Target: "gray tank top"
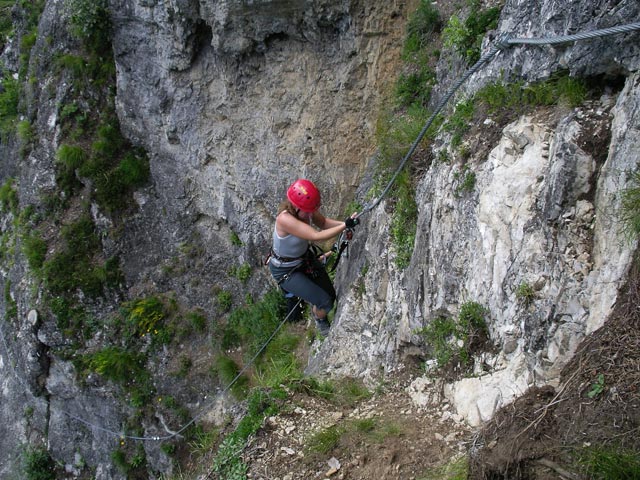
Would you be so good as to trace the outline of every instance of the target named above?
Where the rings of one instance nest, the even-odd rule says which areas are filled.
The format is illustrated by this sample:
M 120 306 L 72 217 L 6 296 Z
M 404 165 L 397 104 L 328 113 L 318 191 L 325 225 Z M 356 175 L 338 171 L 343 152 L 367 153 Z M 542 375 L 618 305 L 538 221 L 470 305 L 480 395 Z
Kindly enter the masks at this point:
M 296 264 L 300 262 L 299 258 L 303 256 L 307 250 L 309 245 L 308 241 L 290 234 L 283 237 L 279 236 L 274 225 L 273 236 L 273 251 L 278 257 L 296 259 L 296 260 L 288 262 L 283 262 L 274 257 L 270 260 L 274 263 L 274 266 L 287 266 Z

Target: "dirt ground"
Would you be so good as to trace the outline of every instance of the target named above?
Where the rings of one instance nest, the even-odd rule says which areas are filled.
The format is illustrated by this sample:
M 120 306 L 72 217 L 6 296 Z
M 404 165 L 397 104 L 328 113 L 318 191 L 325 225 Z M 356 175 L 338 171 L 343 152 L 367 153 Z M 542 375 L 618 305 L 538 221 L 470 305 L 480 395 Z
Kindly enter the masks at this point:
M 289 480 L 323 478 L 362 480 L 377 479 L 424 479 L 430 471 L 448 463 L 451 459 L 464 454 L 468 447 L 471 432 L 461 421 L 449 412 L 447 405 L 425 410 L 414 407 L 406 389 L 415 374 L 407 369 L 400 374 L 396 384 L 380 386 L 370 398 L 350 404 L 342 404 L 305 393 L 292 393 L 283 412 L 276 416 L 268 418 L 265 425 L 245 449 L 244 460 L 250 467 L 248 478 L 267 480 Z M 335 447 L 325 436 L 330 436 L 331 432 L 336 432 Z M 323 438 L 329 445 L 322 443 Z
M 635 452 L 636 466 L 640 464 L 640 318 L 640 261 L 636 258 L 627 284 L 621 293 L 613 314 L 605 326 L 586 338 L 563 371 L 558 387 L 532 388 L 517 400 L 498 411 L 492 420 L 476 430 L 470 429 L 445 401 L 430 407 L 416 407 L 407 388 L 422 372 L 418 365 L 409 365 L 390 376 L 388 382 L 369 390 L 369 394 L 350 401 L 327 399 L 310 389 L 289 390 L 278 414 L 266 419 L 262 427 L 249 441 L 241 456 L 249 468 L 247 476 L 253 480 L 345 479 L 352 480 L 459 480 L 463 478 L 490 480 L 570 480 L 607 479 L 612 477 L 590 475 L 579 461 L 581 453 L 592 447 L 610 448 L 617 451 Z M 639 471 L 618 478 L 640 480 Z M 212 470 L 197 479 L 216 478 Z M 299 324 L 301 336 L 310 327 Z
M 592 478 L 582 470 L 577 459 L 584 448 L 594 446 L 640 453 L 640 268 L 636 260 L 634 270 L 610 321 L 584 341 L 573 360 L 565 367 L 559 387 L 533 388 L 512 404 L 499 411 L 491 421 L 475 432 L 464 425 L 446 403 L 428 409 L 416 408 L 406 388 L 421 371 L 408 367 L 397 375 L 393 384 L 381 385 L 369 398 L 350 404 L 337 404 L 306 392 L 292 392 L 280 414 L 267 419 L 264 426 L 249 443 L 242 456 L 249 467 L 248 478 L 264 480 L 289 480 L 327 478 L 358 480 L 387 479 L 419 480 L 452 478 L 442 468 L 462 458 L 469 464 L 468 478 L 537 480 L 560 479 L 578 480 Z M 319 439 L 323 432 L 339 432 L 329 445 L 321 444 Z

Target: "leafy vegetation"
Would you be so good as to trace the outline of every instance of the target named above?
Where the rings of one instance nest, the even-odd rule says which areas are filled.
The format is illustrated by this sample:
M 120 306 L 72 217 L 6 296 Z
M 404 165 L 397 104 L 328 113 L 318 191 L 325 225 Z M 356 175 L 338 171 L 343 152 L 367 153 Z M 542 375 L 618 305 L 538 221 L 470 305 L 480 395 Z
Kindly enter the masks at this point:
M 458 363 L 463 367 L 468 367 L 478 341 L 487 338 L 488 332 L 485 319 L 487 311 L 482 305 L 476 302 L 467 302 L 461 305 L 457 319 L 441 316 L 434 319 L 425 327 L 418 332 L 433 349 L 433 356 L 440 368 L 451 365 L 455 368 Z
M 285 306 L 285 301 L 279 290 L 273 289 L 264 296 L 261 301 L 254 304 L 241 307 L 231 312 L 222 335 L 221 345 L 224 350 L 243 344 L 246 354 L 253 356 L 275 330 L 283 317 Z
M 36 272 L 40 272 L 46 258 L 47 246 L 40 233 L 36 230 L 34 230 L 25 234 L 22 239 L 22 250 L 26 258 L 31 269 Z
M 125 338 L 131 339 L 149 336 L 152 340 L 152 345 L 160 345 L 169 343 L 173 335 L 174 331 L 173 325 L 167 322 L 167 308 L 161 299 L 155 295 L 126 302 L 122 306 L 122 310 L 125 317 Z
M 7 39 L 11 34 L 13 29 L 13 25 L 11 15 L 11 10 L 15 3 L 15 0 L 0 0 L 0 48 L 4 49 L 4 46 Z
M 568 76 L 566 72 L 561 71 L 553 75 L 547 80 L 528 84 L 522 81 L 518 81 L 511 83 L 504 83 L 500 82 L 487 85 L 477 92 L 474 98 L 476 102 L 481 102 L 487 109 L 489 114 L 496 114 L 507 111 L 512 115 L 522 113 L 533 106 L 549 106 L 564 102 L 571 107 L 577 106 L 584 102 L 588 93 L 588 89 L 584 80 Z
M 479 60 L 482 40 L 487 31 L 496 28 L 502 7 L 492 7 L 488 9 L 481 9 L 481 4 L 479 0 L 469 0 L 470 11 L 464 21 L 455 15 L 450 17 L 449 21 L 443 31 L 443 44 L 447 47 L 452 48 L 464 58 L 468 63 L 472 64 Z
M 605 380 L 603 374 L 599 374 L 596 379 L 591 386 L 590 390 L 587 393 L 587 397 L 594 398 L 598 396 L 604 392 L 605 388 Z
M 227 291 L 222 290 L 217 294 L 216 299 L 218 304 L 223 312 L 229 311 L 233 303 L 233 298 L 231 293 Z
M 20 88 L 18 80 L 10 75 L 5 75 L 1 82 L 2 88 L 0 91 L 0 133 L 6 135 L 12 131 L 18 112 L 18 104 L 20 96 Z
M 333 425 L 328 428 L 322 429 L 313 434 L 306 442 L 306 452 L 312 454 L 324 454 L 328 453 L 336 447 L 345 431 L 344 428 L 337 425 Z
M 406 36 L 403 47 L 403 60 L 410 60 L 414 55 L 418 55 L 425 50 L 430 43 L 434 34 L 440 33 L 442 22 L 439 11 L 436 8 L 431 0 L 420 0 L 419 4 L 415 11 L 409 16 L 406 29 Z
M 533 301 L 535 297 L 535 292 L 532 286 L 526 282 L 522 281 L 518 286 L 515 293 L 518 301 L 526 306 L 530 305 Z
M 120 448 L 112 452 L 111 458 L 114 465 L 124 474 L 129 478 L 142 478 L 146 473 L 145 468 L 147 463 L 145 451 L 143 445 L 138 445 L 130 455 L 126 455 L 128 453 L 121 444 Z
M 62 249 L 43 262 L 42 271 L 47 289 L 54 295 L 68 296 L 79 290 L 94 298 L 102 294 L 108 278 L 107 271 L 104 265 L 95 265 L 94 258 L 100 247 L 100 241 L 92 221 L 87 215 L 71 224 L 62 227 L 61 234 L 64 245 Z
M 238 399 L 242 399 L 246 397 L 248 391 L 249 381 L 248 377 L 244 375 L 239 376 L 240 368 L 236 362 L 228 356 L 220 355 L 217 358 L 214 364 L 213 370 L 217 375 L 221 384 L 225 387 L 229 387 L 232 394 Z
M 225 438 L 218 449 L 213 466 L 214 471 L 222 478 L 232 480 L 245 478 L 248 466 L 241 459 L 240 454 L 249 436 L 257 431 L 266 417 L 274 414 L 277 410 L 277 400 L 283 397 L 284 392 L 279 390 L 268 392 L 260 389 L 256 389 L 251 392 L 247 402 L 247 413 L 239 423 L 235 430 Z
M 455 196 L 459 197 L 474 190 L 476 182 L 476 177 L 475 173 L 470 169 L 469 164 L 464 164 L 460 172 L 455 172 L 454 177 L 458 182 L 454 192 Z
M 466 480 L 468 477 L 468 472 L 469 468 L 466 456 L 460 455 L 441 467 L 433 469 L 428 472 L 423 473 L 423 475 L 419 477 L 419 480 Z
M 640 171 L 637 171 L 632 174 L 629 186 L 622 191 L 622 199 L 621 216 L 624 226 L 624 231 L 629 239 L 634 239 L 640 237 Z
M 394 214 L 392 218 L 390 233 L 397 256 L 396 263 L 399 268 L 404 269 L 409 265 L 413 251 L 415 241 L 416 223 L 418 213 L 418 209 L 415 200 L 415 188 L 407 171 L 405 170 L 397 176 L 396 187 L 397 200 L 395 206 Z
M 146 360 L 144 354 L 132 352 L 120 347 L 106 347 L 96 352 L 86 355 L 86 360 L 90 369 L 108 380 L 124 385 L 138 380 L 146 374 L 145 368 L 144 364 Z
M 570 106 L 574 107 L 584 102 L 588 94 L 586 83 L 582 80 L 569 77 L 565 72 L 559 72 L 547 80 L 529 84 L 520 81 L 512 83 L 497 83 L 488 85 L 479 90 L 473 97 L 465 99 L 457 103 L 453 112 L 443 123 L 441 129 L 451 134 L 451 138 L 449 143 L 452 148 L 460 148 L 460 157 L 467 158 L 469 151 L 465 152 L 462 140 L 472 126 L 480 120 L 479 116 L 489 115 L 494 116 L 500 121 L 513 118 L 539 106 L 549 106 L 564 103 Z M 462 184 L 455 193 L 459 194 L 469 190 L 475 181 L 473 173 L 465 170 Z M 447 156 L 447 152 L 441 152 L 441 156 Z
M 5 182 L 0 188 L 0 204 L 4 212 L 16 212 L 18 205 L 18 194 L 15 188 L 14 179 L 8 178 Z
M 39 447 L 28 447 L 24 452 L 22 460 L 23 460 L 23 468 L 24 478 L 27 480 L 53 480 L 56 478 L 55 463 L 46 449 Z
M 108 49 L 110 45 L 111 35 L 111 24 L 107 0 L 66 0 L 71 12 L 71 17 L 72 33 L 82 40 L 86 42 L 90 49 L 96 52 L 102 52 Z
M 316 431 L 306 441 L 305 453 L 312 456 L 325 455 L 329 453 L 334 449 L 339 446 L 343 438 L 351 438 L 351 442 L 358 443 L 364 439 L 369 442 L 377 443 L 381 443 L 391 436 L 397 436 L 401 434 L 402 430 L 400 426 L 392 422 L 387 422 L 374 418 L 357 418 L 348 421 L 343 424 L 337 424 Z
M 612 446 L 594 446 L 581 448 L 576 453 L 578 463 L 582 468 L 585 478 L 589 478 L 595 480 L 624 480 L 640 478 L 640 457 L 637 452 L 630 451 Z
M 431 64 L 432 54 L 427 47 L 435 36 L 439 32 L 442 25 L 439 12 L 430 0 L 421 0 L 416 10 L 410 16 L 408 22 L 402 57 L 405 62 L 405 70 L 398 78 L 395 89 L 396 96 L 401 106 L 408 107 L 414 104 L 422 108 L 426 108 L 431 96 L 431 91 L 436 82 L 436 76 Z

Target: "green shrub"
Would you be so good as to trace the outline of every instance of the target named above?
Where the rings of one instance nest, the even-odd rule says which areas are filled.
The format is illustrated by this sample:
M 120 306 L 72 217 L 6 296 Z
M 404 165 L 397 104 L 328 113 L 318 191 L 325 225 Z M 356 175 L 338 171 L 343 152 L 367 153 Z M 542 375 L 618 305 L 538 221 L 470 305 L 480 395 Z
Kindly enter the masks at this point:
M 452 48 L 464 58 L 468 63 L 472 64 L 479 60 L 481 48 L 482 40 L 487 31 L 496 28 L 501 11 L 501 7 L 494 7 L 484 10 L 480 10 L 480 1 L 473 1 L 471 5 L 471 10 L 464 22 L 456 15 L 451 16 L 447 25 L 442 32 L 443 44 L 447 47 Z
M 238 278 L 242 283 L 246 283 L 251 275 L 251 268 L 249 264 L 245 263 L 239 268 L 238 273 Z
M 229 311 L 231 307 L 233 302 L 233 298 L 231 293 L 227 291 L 220 291 L 217 295 L 216 299 L 222 311 Z
M 391 221 L 391 226 L 390 233 L 394 248 L 396 252 L 396 264 L 399 268 L 404 269 L 409 265 L 414 248 L 418 211 L 417 205 L 415 201 L 415 191 L 409 174 L 407 170 L 403 170 L 397 177 L 395 185 L 395 191 L 396 201 Z
M 7 280 L 4 287 L 4 298 L 6 306 L 6 316 L 8 319 L 17 320 L 17 303 L 11 294 L 11 281 Z
M 88 76 L 87 61 L 82 57 L 77 55 L 65 54 L 67 55 L 62 55 L 56 58 L 56 62 L 59 67 L 69 70 L 73 75 L 76 79 L 82 79 Z
M 59 329 L 70 336 L 81 333 L 84 338 L 91 338 L 97 329 L 97 325 L 93 322 L 89 321 L 87 314 L 81 306 L 74 306 L 67 298 L 60 296 L 48 298 L 48 305 L 56 319 L 56 323 Z
M 0 0 L 0 48 L 4 49 L 4 43 L 7 37 L 9 37 L 11 33 L 13 28 L 13 24 L 12 20 L 11 13 L 12 8 L 15 3 L 15 0 Z
M 108 114 L 97 129 L 89 153 L 77 146 L 62 145 L 57 153 L 58 161 L 57 181 L 61 189 L 71 195 L 79 188 L 79 183 L 75 176 L 75 170 L 81 176 L 91 180 L 94 188 L 93 195 L 97 203 L 108 212 L 112 213 L 125 209 L 129 203 L 131 190 L 139 187 L 149 180 L 150 172 L 148 158 L 143 149 L 131 147 L 122 136 L 116 117 Z M 79 110 L 77 106 L 70 108 L 68 115 L 74 115 Z M 86 114 L 75 117 L 78 122 L 86 122 Z
M 95 230 L 95 226 L 91 218 L 87 215 L 81 217 L 76 221 L 61 228 L 61 234 L 66 243 L 68 249 L 75 256 L 86 255 L 90 255 L 100 248 L 101 244 L 100 240 Z
M 66 0 L 71 12 L 71 19 L 72 33 L 82 40 L 84 40 L 92 51 L 101 52 L 108 50 L 111 38 L 111 24 L 107 0 Z
M 19 141 L 24 145 L 29 144 L 33 140 L 34 134 L 30 121 L 26 120 L 21 120 L 17 125 L 16 130 Z
M 220 478 L 231 479 L 244 479 L 248 467 L 241 459 L 240 455 L 246 443 L 247 438 L 258 430 L 267 416 L 274 415 L 277 411 L 276 399 L 280 392 L 276 391 L 266 392 L 260 389 L 252 390 L 247 402 L 247 413 L 242 419 L 234 431 L 224 439 L 219 448 L 214 459 L 214 470 Z
M 515 292 L 517 300 L 526 306 L 530 305 L 533 301 L 535 297 L 535 292 L 532 286 L 523 280 L 518 286 Z
M 56 154 L 56 160 L 69 169 L 74 170 L 81 168 L 87 160 L 88 156 L 82 147 L 64 144 L 59 147 L 59 148 Z
M 339 404 L 353 407 L 359 402 L 370 398 L 373 395 L 359 379 L 346 377 L 337 382 L 333 402 Z
M 466 302 L 461 306 L 458 318 L 454 319 L 442 316 L 434 319 L 425 327 L 418 332 L 433 349 L 433 357 L 441 368 L 458 362 L 464 367 L 469 365 L 472 355 L 480 340 L 486 338 L 488 334 L 485 318 L 487 311 L 483 306 L 476 302 Z
M 460 145 L 463 135 L 471 128 L 475 108 L 474 99 L 467 99 L 456 104 L 454 113 L 451 115 L 443 126 L 444 130 L 452 134 L 450 145 L 455 148 Z
M 422 0 L 417 9 L 409 18 L 407 26 L 407 33 L 403 48 L 403 59 L 406 64 L 404 68 L 405 72 L 400 75 L 396 83 L 395 92 L 399 105 L 403 107 L 409 107 L 415 104 L 418 108 L 426 108 L 430 100 L 432 88 L 436 83 L 436 75 L 430 63 L 430 58 L 426 48 L 435 33 L 440 30 L 441 22 L 439 13 L 430 0 Z
M 476 173 L 470 170 L 469 164 L 464 164 L 461 170 L 454 173 L 454 178 L 457 183 L 454 193 L 455 197 L 460 197 L 465 194 L 473 191 L 475 187 L 476 181 Z
M 37 39 L 37 29 L 26 34 L 22 37 L 21 42 L 20 48 L 22 53 L 28 54 L 35 44 Z
M 15 187 L 14 183 L 14 179 L 8 178 L 5 182 L 0 188 L 0 203 L 2 206 L 3 211 L 7 212 L 10 211 L 15 212 L 18 206 L 18 193 Z
M 18 113 L 18 107 L 20 95 L 20 89 L 19 82 L 10 75 L 6 75 L 2 81 L 2 88 L 0 92 L 0 131 L 5 134 L 13 130 L 13 126 Z
M 116 168 L 115 174 L 125 187 L 137 187 L 142 185 L 148 180 L 150 173 L 148 159 L 145 153 L 140 149 L 133 149 L 131 152 L 127 152 Z
M 240 369 L 236 362 L 229 357 L 220 355 L 216 360 L 214 364 L 213 369 L 223 387 L 226 388 L 230 386 L 231 393 L 238 399 L 242 399 L 246 397 L 248 390 L 249 378 L 245 375 L 238 376 Z M 230 384 L 234 381 L 233 385 Z
M 407 24 L 407 33 L 403 48 L 403 58 L 408 61 L 411 56 L 422 52 L 431 40 L 432 34 L 439 32 L 442 26 L 442 22 L 438 11 L 431 0 L 421 0 L 415 12 L 409 18 Z
M 637 452 L 623 449 L 612 446 L 595 446 L 579 449 L 576 453 L 578 463 L 586 477 L 595 480 L 621 480 L 636 479 L 640 478 L 640 456 Z
M 433 356 L 436 360 L 439 367 L 441 367 L 448 364 L 454 355 L 457 347 L 455 345 L 455 338 L 457 331 L 457 326 L 454 320 L 447 317 L 437 317 L 430 322 L 428 326 L 422 329 L 419 333 L 424 337 L 426 342 L 430 345 L 433 350 Z
M 38 272 L 42 267 L 46 257 L 47 245 L 38 231 L 32 231 L 25 234 L 22 239 L 22 250 L 27 259 L 30 268 L 34 271 Z
M 286 332 L 281 332 L 268 344 L 263 355 L 256 361 L 256 378 L 259 385 L 266 388 L 275 388 L 282 384 L 289 384 L 300 380 L 303 375 L 301 366 L 296 356 L 295 352 L 299 345 L 301 339 L 298 335 L 294 335 Z
M 510 112 L 514 115 L 518 115 L 533 107 L 554 105 L 565 101 L 570 107 L 575 107 L 584 102 L 588 95 L 587 85 L 584 80 L 570 77 L 563 70 L 553 75 L 545 81 L 527 84 L 521 81 L 510 83 L 504 83 L 500 82 L 487 85 L 477 92 L 475 96 L 476 103 L 480 102 L 486 106 L 489 114 L 499 114 L 505 111 Z
M 106 379 L 124 385 L 134 382 L 138 382 L 147 375 L 145 364 L 146 359 L 143 353 L 136 352 L 132 352 L 119 347 L 106 347 L 101 350 L 87 356 L 86 361 L 90 369 L 97 373 Z
M 23 466 L 24 478 L 27 480 L 56 480 L 55 463 L 47 450 L 43 448 L 38 448 L 28 447 L 23 454 Z
M 451 459 L 448 463 L 440 467 L 431 469 L 418 477 L 418 480 L 466 480 L 468 477 L 469 466 L 468 459 L 464 454 Z
M 476 302 L 466 302 L 461 305 L 458 318 L 460 327 L 470 335 L 474 332 L 486 333 L 488 332 L 485 318 L 487 311 L 485 307 Z
M 238 308 L 231 312 L 224 333 L 226 342 L 223 338 L 222 348 L 227 349 L 240 344 L 244 346 L 248 355 L 255 353 L 259 347 L 263 345 L 275 330 L 284 315 L 285 303 L 282 294 L 276 289 L 270 291 L 257 303 Z
M 303 376 L 301 365 L 294 355 L 280 352 L 279 355 L 267 361 L 262 362 L 258 367 L 255 375 L 257 385 L 266 388 L 273 388 L 284 384 L 286 385 L 300 380 Z
M 417 71 L 405 74 L 401 74 L 396 84 L 396 96 L 401 106 L 407 107 L 414 104 L 426 108 L 431 97 L 432 88 L 436 83 L 436 73 L 425 65 L 418 68 Z
M 623 190 L 621 194 L 622 199 L 621 208 L 621 218 L 624 225 L 623 229 L 628 238 L 632 240 L 640 237 L 640 171 L 637 171 L 632 174 L 631 180 L 628 187 Z
M 197 311 L 192 311 L 187 314 L 187 318 L 195 331 L 200 332 L 205 332 L 207 324 L 207 320 L 205 316 L 201 312 Z
M 166 337 L 164 333 L 167 327 L 166 322 L 167 314 L 165 305 L 158 297 L 154 296 L 134 300 L 123 304 L 123 308 L 126 318 L 126 333 L 129 338 L 137 338 L 149 335 L 153 338 L 158 338 L 162 344 Z
M 64 241 L 64 247 L 44 262 L 42 270 L 46 286 L 53 295 L 69 295 L 79 289 L 89 296 L 95 298 L 103 293 L 104 286 L 108 278 L 113 272 L 108 272 L 105 266 L 94 264 L 94 256 L 100 251 L 101 243 L 91 218 L 83 215 L 77 222 L 61 227 L 61 235 Z
M 344 428 L 337 425 L 334 425 L 316 432 L 307 439 L 305 449 L 307 454 L 326 454 L 332 451 L 337 445 L 345 432 Z
M 232 245 L 237 246 L 242 246 L 243 244 L 237 233 L 233 231 L 231 231 L 230 236 L 230 240 Z

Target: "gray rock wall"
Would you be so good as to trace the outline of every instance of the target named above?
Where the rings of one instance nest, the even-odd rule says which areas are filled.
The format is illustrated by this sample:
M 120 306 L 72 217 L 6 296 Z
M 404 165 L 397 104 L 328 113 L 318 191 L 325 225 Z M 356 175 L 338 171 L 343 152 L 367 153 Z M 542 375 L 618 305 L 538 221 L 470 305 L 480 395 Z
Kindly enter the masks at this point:
M 406 5 L 400 2 L 246 2 L 115 0 L 110 2 L 117 74 L 116 106 L 123 134 L 149 152 L 152 181 L 134 194 L 135 206 L 122 223 L 111 218 L 96 205 L 91 205 L 92 218 L 103 234 L 102 243 L 105 256 L 119 255 L 127 283 L 121 297 L 105 299 L 90 307 L 100 320 L 125 300 L 171 290 L 186 308 L 196 306 L 215 313 L 214 286 L 231 290 L 240 300 L 274 286 L 259 262 L 267 247 L 274 214 L 289 182 L 306 175 L 322 186 L 328 210 L 337 215 L 351 198 L 372 149 L 376 110 L 398 62 Z M 44 445 L 72 477 L 90 468 L 101 479 L 125 477 L 111 462 L 131 410 L 117 386 L 90 376 L 81 386 L 72 363 L 57 356 L 55 350 L 69 346 L 53 318 L 38 317 L 39 290 L 16 246 L 17 262 L 7 266 L 2 279 L 17 304 L 17 320 L 2 324 L 5 342 L 0 347 L 3 400 L 0 405 L 0 476 L 18 474 L 23 445 Z M 53 54 L 75 53 L 78 40 L 68 33 L 70 11 L 65 0 L 46 1 L 29 67 L 36 82 L 30 82 L 25 96 L 38 140 L 24 160 L 17 154 L 18 145 L 2 145 L 2 180 L 15 175 L 21 206 L 40 203 L 42 194 L 55 188 L 55 154 L 61 142 L 60 108 L 72 95 L 75 80 L 58 71 Z M 159 390 L 170 393 L 191 411 L 213 418 L 225 400 L 211 404 L 211 379 L 205 375 L 193 385 L 171 376 L 170 361 L 181 352 L 163 352 L 154 357 L 154 379 Z M 156 441 L 143 443 L 150 471 L 170 473 L 173 466 Z M 185 345 L 203 366 L 212 362 L 210 338 L 202 338 L 193 345 Z M 228 268 L 249 262 L 254 272 L 246 286 L 228 277 Z M 19 68 L 19 37 L 3 54 L 4 65 L 13 72 Z M 160 417 L 139 428 L 146 437 L 170 434 Z M 185 262 L 179 273 L 166 274 L 176 259 Z M 12 216 L 5 215 L 1 232 L 11 231 Z M 196 250 L 198 256 L 184 260 L 183 248 Z M 232 231 L 242 239 L 243 247 L 231 244 Z M 101 333 L 91 339 L 91 348 L 100 348 Z M 3 312 L 11 307 L 4 297 Z M 212 414 L 201 410 L 207 404 Z
M 392 374 L 406 355 L 418 353 L 421 339 L 415 332 L 440 315 L 456 317 L 461 305 L 472 300 L 488 307 L 491 336 L 500 353 L 481 358 L 489 371 L 476 371 L 476 377 L 444 386 L 447 397 L 473 426 L 490 418 L 494 411 L 533 385 L 553 384 L 583 337 L 605 323 L 625 278 L 636 244 L 623 237 L 620 219 L 620 192 L 627 185 L 629 173 L 638 168 L 637 104 L 638 33 L 587 41 L 556 48 L 542 47 L 517 47 L 505 51 L 472 78 L 457 98 L 462 99 L 488 82 L 502 78 L 535 80 L 564 68 L 577 75 L 604 75 L 606 79 L 625 75 L 625 89 L 618 94 L 612 89 L 597 101 L 577 109 L 542 110 L 507 125 L 488 155 L 479 157 L 472 149 L 469 165 L 477 179 L 472 194 L 459 194 L 461 168 L 446 136 L 436 140 L 437 151 L 446 150 L 453 163 L 433 162 L 419 179 L 416 198 L 419 210 L 415 247 L 409 268 L 399 272 L 394 264 L 385 202 L 372 212 L 356 241 L 356 254 L 349 272 L 342 272 L 344 284 L 356 284 L 359 288 L 343 289 L 334 332 L 311 360 L 308 372 L 377 378 L 382 370 Z M 540 37 L 563 35 L 637 21 L 640 17 L 637 2 L 620 2 L 614 7 L 608 3 L 513 2 L 506 2 L 496 36 L 506 32 L 509 36 Z M 533 302 L 526 306 L 515 293 L 522 282 L 536 290 Z M 483 129 L 467 144 L 482 146 Z M 488 132 L 493 121 L 489 117 L 485 124 Z M 363 265 L 368 265 L 366 276 L 361 275 Z M 429 359 L 428 348 L 421 353 Z
M 274 213 L 287 185 L 298 176 L 309 176 L 322 188 L 327 213 L 338 216 L 357 191 L 361 194 L 370 182 L 375 124 L 381 99 L 396 77 L 407 5 L 402 2 L 324 1 L 273 1 L 111 0 L 118 87 L 116 105 L 124 135 L 150 152 L 152 185 L 135 193 L 136 208 L 115 238 L 103 238 L 105 254 L 121 253 L 129 297 L 172 290 L 188 305 L 212 307 L 211 285 L 231 266 L 248 261 L 256 270 L 246 289 L 258 294 L 272 286 L 265 272 L 256 268 L 269 242 Z M 478 301 L 489 308 L 491 338 L 499 352 L 483 358 L 490 371 L 445 387 L 446 394 L 469 423 L 477 424 L 532 384 L 552 383 L 582 338 L 605 322 L 635 247 L 619 235 L 619 193 L 638 164 L 639 51 L 637 33 L 560 47 L 515 47 L 503 52 L 465 85 L 461 97 L 502 76 L 537 80 L 565 67 L 575 75 L 599 75 L 625 82 L 621 93 L 613 88 L 597 101 L 580 108 L 537 111 L 506 126 L 484 156 L 472 156 L 470 164 L 477 178 L 474 192 L 457 195 L 459 164 L 429 164 L 417 182 L 418 221 L 414 253 L 409 268 L 399 271 L 389 237 L 390 219 L 386 201 L 365 217 L 335 282 L 341 298 L 330 337 L 313 351 L 307 371 L 324 375 L 355 375 L 371 380 L 400 368 L 407 355 L 429 355 L 416 331 L 440 313 L 454 315 L 465 301 Z M 108 431 L 117 431 L 128 412 L 100 382 L 77 386 L 71 364 L 48 354 L 62 341 L 53 321 L 28 315 L 38 298 L 23 263 L 2 271 L 18 306 L 18 320 L 2 324 L 4 342 L 0 347 L 3 401 L 0 405 L 0 475 L 16 472 L 22 443 L 44 441 L 71 472 L 84 461 L 96 470 L 96 479 L 121 478 L 109 459 L 118 441 Z M 56 120 L 57 104 L 63 101 L 71 83 L 46 74 L 52 66 L 48 50 L 62 51 L 73 41 L 64 33 L 68 20 L 63 1 L 47 1 L 31 66 L 42 80 L 30 90 L 40 140 L 24 162 L 15 160 L 15 146 L 3 146 L 13 160 L 3 159 L 1 174 L 19 177 L 21 203 L 31 203 L 54 182 L 53 165 L 60 135 Z M 553 36 L 639 20 L 640 8 L 636 1 L 566 2 L 513 0 L 505 4 L 498 31 L 491 33 L 484 44 L 501 33 L 517 36 Z M 187 241 L 202 247 L 199 259 L 174 278 L 161 272 Z M 195 413 L 207 403 L 201 385 L 170 384 Z M 435 102 L 462 68 L 447 57 L 437 69 L 442 89 L 434 94 Z M 532 306 L 519 303 L 514 290 L 524 281 L 537 288 Z M 158 471 L 172 470 L 155 446 L 145 445 L 148 457 Z M 112 221 L 93 206 L 94 221 L 104 229 Z M 5 50 L 6 62 L 17 69 L 17 46 Z M 146 435 L 163 434 L 160 421 L 142 427 Z M 207 341 L 183 347 L 209 355 Z M 232 246 L 230 232 L 237 233 L 244 245 Z M 158 358 L 158 370 L 166 369 L 168 354 Z M 435 143 L 446 150 L 449 139 L 444 135 Z M 4 218 L 3 233 L 12 219 Z

